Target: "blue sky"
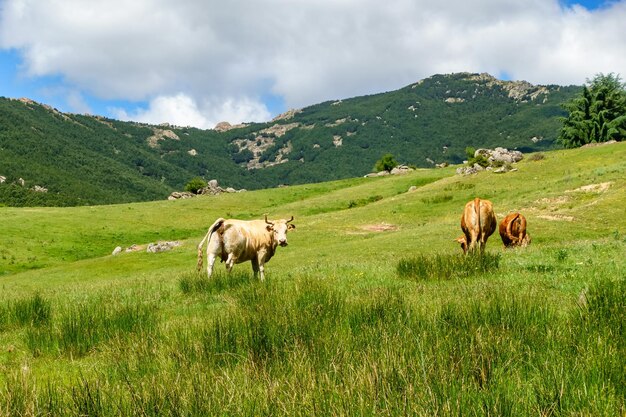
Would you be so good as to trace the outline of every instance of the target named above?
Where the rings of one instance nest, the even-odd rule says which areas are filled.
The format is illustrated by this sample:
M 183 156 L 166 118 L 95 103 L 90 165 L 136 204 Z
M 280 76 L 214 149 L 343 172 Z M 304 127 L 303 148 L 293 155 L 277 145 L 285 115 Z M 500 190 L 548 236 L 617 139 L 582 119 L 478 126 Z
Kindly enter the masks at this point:
M 88 4 L 81 0 L 51 0 L 44 2 L 0 0 L 0 96 L 14 98 L 27 97 L 66 112 L 97 114 L 118 119 L 209 128 L 218 122 L 266 121 L 284 111 L 329 100 L 393 90 L 440 72 L 486 72 L 505 79 L 522 79 L 537 84 L 581 84 L 599 72 L 626 75 L 626 0 L 614 1 L 504 0 L 440 0 L 389 0 L 383 4 L 378 0 L 270 0 L 218 2 L 214 0 L 132 0 L 112 0 Z

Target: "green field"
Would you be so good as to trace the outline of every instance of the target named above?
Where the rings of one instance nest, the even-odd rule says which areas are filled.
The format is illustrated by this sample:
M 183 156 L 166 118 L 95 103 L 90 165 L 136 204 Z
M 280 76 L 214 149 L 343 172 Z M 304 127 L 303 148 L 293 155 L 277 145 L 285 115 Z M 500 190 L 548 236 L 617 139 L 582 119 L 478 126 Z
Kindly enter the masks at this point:
M 0 208 L 0 415 L 288 415 L 373 415 L 614 416 L 626 414 L 626 143 L 526 156 L 514 172 L 499 174 L 485 172 L 469 177 L 454 176 L 454 167 L 372 179 L 362 178 L 176 201 L 70 208 Z M 212 280 L 196 273 L 196 246 L 216 217 L 261 218 L 265 212 L 272 218 L 295 216 L 296 230 L 289 233 L 289 242 L 266 266 L 266 282 L 254 281 L 249 263 L 237 265 L 229 277 L 221 264 Z M 504 250 L 497 232 L 488 240 L 486 263 L 463 258 L 455 238 L 461 234 L 459 223 L 464 204 L 476 196 L 492 200 L 499 220 L 513 210 L 525 214 L 533 244 L 523 249 Z M 181 240 L 183 246 L 156 255 L 142 251 L 110 256 L 116 246 L 144 245 L 160 240 Z M 404 266 L 435 265 L 427 274 L 410 274 Z

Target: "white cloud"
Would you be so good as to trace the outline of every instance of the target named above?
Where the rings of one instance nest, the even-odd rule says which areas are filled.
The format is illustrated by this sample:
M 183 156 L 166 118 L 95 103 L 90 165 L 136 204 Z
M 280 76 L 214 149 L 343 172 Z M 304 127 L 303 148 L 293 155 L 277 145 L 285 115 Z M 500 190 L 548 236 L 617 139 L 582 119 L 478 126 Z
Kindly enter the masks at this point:
M 231 97 L 260 97 L 267 94 L 282 96 L 288 107 L 299 107 L 327 100 L 395 89 L 433 74 L 461 71 L 503 73 L 535 83 L 578 84 L 600 72 L 626 73 L 626 0 L 612 2 L 592 13 L 581 7 L 562 7 L 558 0 L 446 0 L 435 2 L 428 0 L 263 0 L 251 1 L 183 0 L 175 2 L 164 0 L 112 0 L 105 2 L 86 2 L 82 0 L 0 0 L 0 48 L 17 48 L 23 54 L 26 71 L 33 76 L 60 75 L 70 87 L 101 98 L 151 101 L 150 108 L 128 116 L 187 120 L 196 123 L 212 123 L 221 119 L 258 117 L 265 111 L 256 100 L 235 100 Z
M 128 112 L 121 108 L 111 109 L 112 113 L 121 120 L 131 120 L 154 124 L 168 123 L 180 126 L 193 126 L 206 129 L 213 128 L 219 121 L 228 121 L 232 123 L 259 121 L 264 121 L 270 118 L 270 114 L 263 103 L 248 98 L 234 99 L 230 98 L 206 100 L 199 105 L 190 97 L 182 93 L 171 96 L 159 96 L 151 100 L 147 109 L 138 109 Z

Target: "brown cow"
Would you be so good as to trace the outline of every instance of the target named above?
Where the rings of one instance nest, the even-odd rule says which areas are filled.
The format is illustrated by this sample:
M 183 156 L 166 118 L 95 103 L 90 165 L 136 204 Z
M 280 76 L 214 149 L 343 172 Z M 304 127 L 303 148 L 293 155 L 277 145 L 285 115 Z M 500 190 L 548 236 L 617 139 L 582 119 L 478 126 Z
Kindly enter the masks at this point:
M 478 197 L 469 202 L 465 205 L 461 220 L 461 228 L 464 234 L 455 240 L 460 243 L 464 253 L 475 251 L 477 244 L 481 255 L 485 248 L 487 239 L 495 231 L 497 224 L 497 220 L 493 210 L 492 202 L 486 200 L 482 200 Z
M 524 247 L 531 243 L 530 235 L 526 231 L 526 225 L 527 223 L 525 217 L 519 213 L 511 213 L 505 217 L 499 225 L 499 233 L 505 247 L 519 246 Z
M 220 218 L 216 220 L 198 246 L 198 258 L 197 267 L 199 272 L 203 267 L 202 250 L 205 240 L 207 243 L 207 276 L 211 277 L 215 260 L 218 256 L 222 262 L 226 262 L 226 268 L 229 273 L 232 269 L 234 264 L 247 261 L 251 261 L 255 278 L 260 271 L 260 279 L 264 281 L 264 264 L 272 258 L 278 245 L 287 247 L 287 231 L 296 228 L 289 222 L 293 221 L 293 215 L 290 220 L 281 219 L 268 222 L 266 214 L 265 220 L 245 221 L 241 220 Z

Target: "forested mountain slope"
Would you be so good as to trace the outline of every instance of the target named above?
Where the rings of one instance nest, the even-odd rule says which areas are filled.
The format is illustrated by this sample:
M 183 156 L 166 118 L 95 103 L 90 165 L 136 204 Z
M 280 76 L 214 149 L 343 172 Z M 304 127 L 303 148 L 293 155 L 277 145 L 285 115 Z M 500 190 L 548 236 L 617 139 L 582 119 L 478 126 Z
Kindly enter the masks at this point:
M 20 206 L 102 204 L 162 199 L 175 190 L 181 190 L 187 181 L 196 176 L 218 180 L 220 184 L 237 188 L 255 189 L 360 176 L 370 172 L 376 160 L 386 153 L 392 153 L 399 162 L 420 167 L 429 167 L 441 162 L 458 163 L 463 160 L 465 147 L 505 147 L 528 151 L 554 148 L 560 125 L 559 117 L 565 114 L 560 105 L 579 92 L 579 87 L 536 86 L 523 82 L 503 82 L 485 74 L 437 75 L 392 92 L 322 103 L 291 112 L 267 123 L 254 123 L 233 128 L 223 123 L 215 131 L 165 125 L 156 126 L 120 121 L 85 115 L 67 114 L 26 99 L 0 99 L 0 181 L 0 204 Z

